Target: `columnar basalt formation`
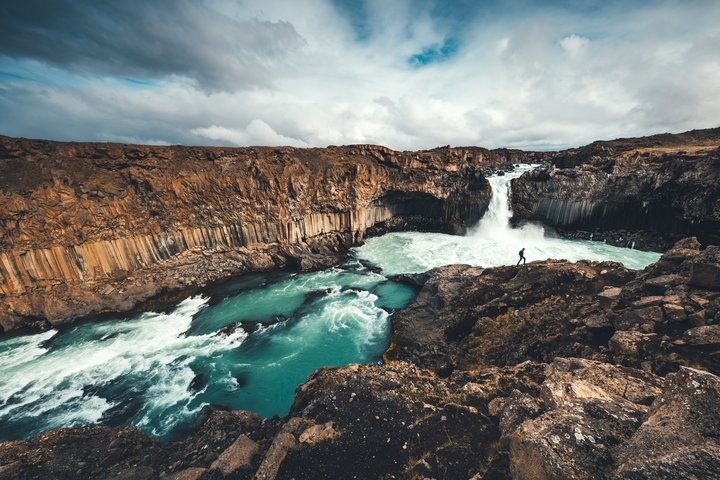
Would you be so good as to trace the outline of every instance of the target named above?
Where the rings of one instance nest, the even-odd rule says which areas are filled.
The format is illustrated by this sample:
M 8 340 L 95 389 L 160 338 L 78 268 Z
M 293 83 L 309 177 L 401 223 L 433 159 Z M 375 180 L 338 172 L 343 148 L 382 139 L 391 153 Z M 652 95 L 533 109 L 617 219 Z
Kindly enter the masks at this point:
M 460 232 L 485 212 L 491 192 L 482 173 L 530 158 L 528 153 L 504 150 L 490 151 L 479 148 L 446 148 L 417 152 L 397 152 L 378 146 L 329 147 L 325 149 L 152 147 L 111 144 L 58 143 L 0 137 L 0 326 L 7 331 L 34 324 L 55 323 L 105 310 L 127 310 L 162 290 L 199 286 L 248 270 L 267 270 L 287 264 L 305 270 L 336 263 L 347 248 L 361 240 L 366 231 L 408 227 Z
M 720 244 L 720 128 L 677 135 L 660 135 L 642 138 L 599 142 L 577 149 L 547 154 L 546 159 L 549 165 L 544 169 L 527 174 L 513 182 L 512 195 L 514 222 L 539 221 L 568 233 L 585 238 L 603 239 L 615 244 L 663 251 L 681 237 L 695 235 L 704 243 Z

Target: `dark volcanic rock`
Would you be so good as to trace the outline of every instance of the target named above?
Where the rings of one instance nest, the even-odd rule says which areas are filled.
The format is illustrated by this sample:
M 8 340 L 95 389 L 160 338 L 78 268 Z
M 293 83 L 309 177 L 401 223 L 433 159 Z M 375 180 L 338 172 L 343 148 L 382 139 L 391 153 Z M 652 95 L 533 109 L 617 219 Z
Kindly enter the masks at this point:
M 664 391 L 654 402 L 646 420 L 627 442 L 619 449 L 615 479 L 649 479 L 659 480 L 708 478 L 720 478 L 720 417 L 717 410 L 720 403 L 720 378 L 709 373 L 682 367 L 678 373 L 668 375 Z
M 713 290 L 720 291 L 720 247 L 716 246 L 710 246 L 700 255 L 695 258 L 691 266 L 690 277 L 689 283 L 695 287 Z
M 321 370 L 299 389 L 291 414 L 313 419 L 318 425 L 332 421 L 336 436 L 332 440 L 308 444 L 301 449 L 290 452 L 278 478 L 378 478 L 384 475 L 437 472 L 439 465 L 448 467 L 457 474 L 465 475 L 470 466 L 462 459 L 477 447 L 489 443 L 494 435 L 492 422 L 474 407 L 463 405 L 445 382 L 408 364 L 398 362 L 386 367 L 348 367 L 354 374 L 349 377 L 347 370 Z M 343 461 L 327 462 L 332 457 Z M 481 458 L 474 464 L 479 467 Z M 463 430 L 462 424 L 470 427 Z M 442 433 L 448 431 L 449 438 Z
M 556 356 L 583 356 L 603 358 L 602 346 L 608 343 L 611 327 L 587 327 L 581 318 L 593 322 L 598 316 L 610 313 L 598 306 L 595 298 L 604 288 L 622 285 L 636 275 L 616 263 L 551 261 L 535 262 L 522 266 L 513 266 L 488 269 L 456 265 L 433 270 L 414 302 L 392 318 L 398 357 L 437 370 L 451 366 L 466 369 L 489 365 L 505 365 L 519 363 L 526 360 L 551 361 Z
M 607 241 L 612 244 L 652 250 L 663 250 L 683 236 L 695 235 L 705 243 L 720 244 L 720 128 L 677 135 L 657 136 L 644 139 L 624 139 L 608 142 L 599 142 L 579 149 L 548 154 L 546 158 L 554 165 L 539 172 L 528 173 L 512 182 L 513 222 L 541 221 L 572 237 Z
M 638 371 L 580 359 L 559 359 L 548 366 L 542 392 L 548 412 L 523 423 L 517 428 L 503 433 L 510 436 L 510 459 L 513 478 L 522 480 L 540 478 L 595 479 L 608 477 L 613 465 L 615 450 L 632 436 L 641 424 L 648 410 L 647 406 L 660 392 L 661 381 L 653 375 Z

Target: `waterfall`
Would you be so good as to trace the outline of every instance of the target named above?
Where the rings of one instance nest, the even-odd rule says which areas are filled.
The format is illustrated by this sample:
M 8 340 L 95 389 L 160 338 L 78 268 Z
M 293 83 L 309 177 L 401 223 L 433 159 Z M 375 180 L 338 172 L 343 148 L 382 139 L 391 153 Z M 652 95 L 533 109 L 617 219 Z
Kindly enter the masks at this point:
M 498 240 L 513 246 L 522 245 L 527 241 L 539 242 L 544 236 L 544 227 L 537 225 L 526 225 L 517 229 L 511 229 L 510 220 L 512 216 L 512 210 L 510 204 L 510 195 L 511 181 L 526 172 L 533 169 L 537 165 L 520 165 L 512 172 L 501 175 L 494 175 L 488 178 L 492 191 L 492 197 L 487 211 L 475 227 L 469 232 L 469 236 L 477 238 Z

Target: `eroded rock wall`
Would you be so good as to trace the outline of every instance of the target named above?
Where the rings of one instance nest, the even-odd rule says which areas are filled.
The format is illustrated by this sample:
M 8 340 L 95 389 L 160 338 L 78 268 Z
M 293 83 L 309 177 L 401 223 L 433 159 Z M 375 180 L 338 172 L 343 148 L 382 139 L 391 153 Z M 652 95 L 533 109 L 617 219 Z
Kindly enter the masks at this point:
M 720 244 L 720 129 L 713 129 L 693 134 L 670 135 L 596 143 L 579 149 L 546 154 L 548 165 L 545 169 L 527 174 L 513 181 L 512 192 L 513 222 L 518 223 L 526 221 L 539 221 L 575 236 L 605 240 L 618 245 L 664 251 L 680 238 L 690 235 L 696 236 L 704 243 Z
M 325 149 L 152 147 L 112 144 L 61 143 L 0 137 L 0 326 L 7 331 L 32 324 L 55 323 L 104 310 L 126 310 L 163 290 L 206 284 L 247 270 L 265 270 L 287 265 L 309 270 L 333 263 L 371 227 L 376 229 L 419 227 L 458 232 L 478 220 L 487 207 L 491 192 L 482 172 L 523 160 L 528 154 L 516 151 L 444 148 L 419 152 L 397 152 L 378 146 L 329 147 Z

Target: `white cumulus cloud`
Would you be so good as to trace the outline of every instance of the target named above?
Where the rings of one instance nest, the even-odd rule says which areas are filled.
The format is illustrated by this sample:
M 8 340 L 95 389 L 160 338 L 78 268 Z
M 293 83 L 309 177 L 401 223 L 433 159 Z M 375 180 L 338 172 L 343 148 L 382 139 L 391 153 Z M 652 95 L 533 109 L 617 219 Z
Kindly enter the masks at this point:
M 128 38 L 112 49 L 122 55 L 104 57 L 102 48 L 86 51 L 72 43 L 72 49 L 50 57 L 26 44 L 14 55 L 0 53 L 0 134 L 71 140 L 147 139 L 154 143 L 321 146 L 332 144 L 375 143 L 398 149 L 430 148 L 445 144 L 530 148 L 563 148 L 599 139 L 712 127 L 720 124 L 720 2 L 700 0 L 696 2 L 657 1 L 640 3 L 598 2 L 592 11 L 543 7 L 528 0 L 519 0 L 522 9 L 486 11 L 479 6 L 450 18 L 437 12 L 451 3 L 412 0 L 351 2 L 363 12 L 348 13 L 334 0 L 309 0 L 302 3 L 279 0 L 208 0 L 202 3 L 170 2 L 166 17 L 123 24 L 136 29 L 142 45 Z M 90 25 L 82 26 L 88 37 L 105 38 Z M 176 37 L 188 54 L 170 44 Z M 184 28 L 172 28 L 173 14 Z M 154 69 L 153 55 L 165 55 Z M 70 42 L 73 35 L 63 34 L 56 38 Z M 63 22 L 46 27 L 69 28 Z

